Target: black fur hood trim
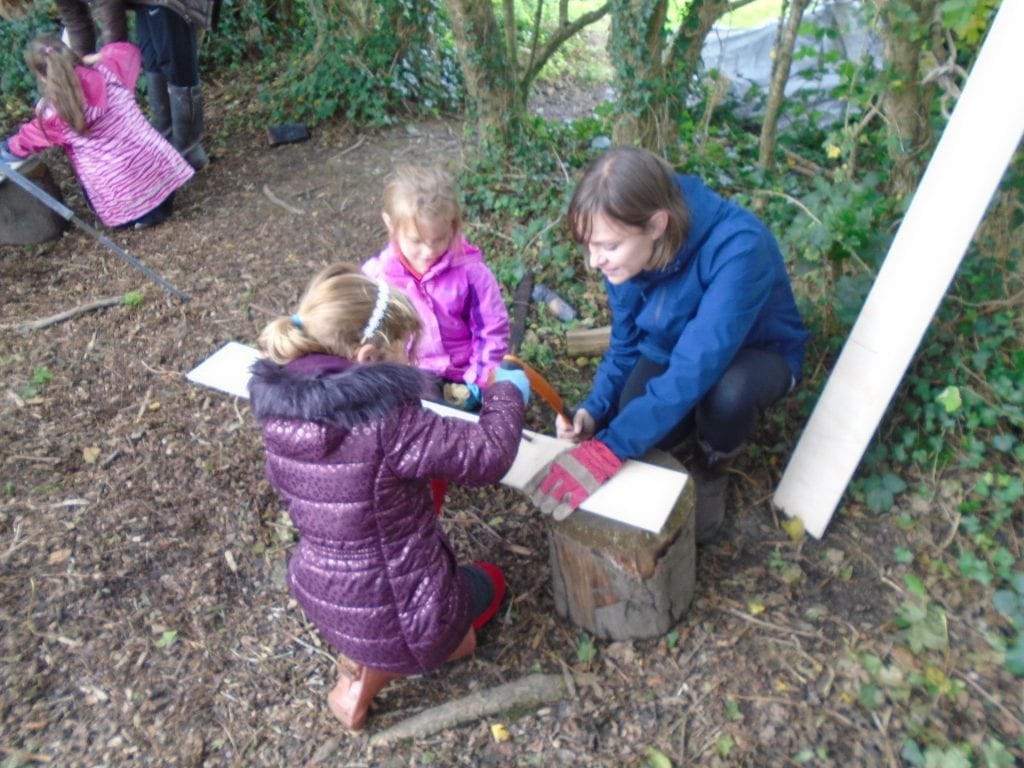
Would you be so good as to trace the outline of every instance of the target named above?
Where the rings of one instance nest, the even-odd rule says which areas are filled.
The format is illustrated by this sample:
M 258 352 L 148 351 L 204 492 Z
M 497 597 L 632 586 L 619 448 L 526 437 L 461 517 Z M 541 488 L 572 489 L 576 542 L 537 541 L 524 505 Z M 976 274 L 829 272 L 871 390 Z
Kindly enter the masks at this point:
M 263 358 L 252 365 L 249 386 L 251 407 L 257 421 L 262 422 L 271 419 L 303 420 L 336 425 L 348 429 L 379 418 L 401 406 L 418 401 L 426 388 L 423 373 L 411 366 L 395 363 L 356 364 L 340 358 L 318 355 L 307 357 L 283 367 Z

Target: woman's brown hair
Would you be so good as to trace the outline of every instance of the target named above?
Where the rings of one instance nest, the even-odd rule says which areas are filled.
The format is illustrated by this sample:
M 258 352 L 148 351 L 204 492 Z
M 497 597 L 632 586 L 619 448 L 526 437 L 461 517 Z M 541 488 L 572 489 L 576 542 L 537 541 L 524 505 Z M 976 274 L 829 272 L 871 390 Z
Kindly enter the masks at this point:
M 647 150 L 631 147 L 617 147 L 609 150 L 590 165 L 576 188 L 570 202 L 567 215 L 568 225 L 574 241 L 585 245 L 589 240 L 593 217 L 599 213 L 630 227 L 648 229 L 655 213 L 663 210 L 668 214 L 665 232 L 655 243 L 648 269 L 661 269 L 669 264 L 689 234 L 690 216 L 674 177 L 676 173 L 663 158 Z

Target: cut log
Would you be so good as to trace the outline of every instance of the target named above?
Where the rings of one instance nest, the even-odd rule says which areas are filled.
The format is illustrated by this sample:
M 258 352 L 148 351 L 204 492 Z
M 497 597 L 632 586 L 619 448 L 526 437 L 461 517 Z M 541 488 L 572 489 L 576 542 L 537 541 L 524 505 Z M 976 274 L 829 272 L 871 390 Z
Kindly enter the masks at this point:
M 619 640 L 650 638 L 663 635 L 683 617 L 689 608 L 695 588 L 694 484 L 688 480 L 660 534 L 654 533 L 578 510 L 561 522 L 551 521 L 549 534 L 553 592 L 556 611 L 560 617 L 602 639 Z M 673 457 L 661 451 L 653 450 L 642 458 L 643 462 L 679 471 L 683 468 Z
M 3 178 L 0 173 L 0 242 L 13 245 L 32 245 L 55 239 L 67 229 L 68 222 L 9 180 Z M 60 190 L 47 165 L 37 157 L 32 156 L 15 168 L 19 173 L 58 201 L 63 199 Z
M 594 354 L 601 354 L 609 347 L 611 326 L 603 326 L 596 328 L 579 328 L 566 331 L 567 350 L 570 356 Z

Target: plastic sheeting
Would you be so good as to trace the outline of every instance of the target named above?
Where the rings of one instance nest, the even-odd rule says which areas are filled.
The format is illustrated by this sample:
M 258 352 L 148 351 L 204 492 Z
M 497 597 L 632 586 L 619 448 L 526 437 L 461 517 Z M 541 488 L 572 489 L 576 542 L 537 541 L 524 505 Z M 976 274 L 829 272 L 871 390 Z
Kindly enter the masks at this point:
M 868 55 L 878 67 L 882 61 L 882 42 L 870 30 L 862 4 L 851 0 L 837 0 L 815 4 L 805 12 L 785 93 L 788 98 L 799 96 L 821 113 L 820 123 L 827 124 L 843 117 L 844 104 L 830 94 L 841 81 L 837 68 L 845 62 L 859 62 Z M 714 28 L 705 40 L 702 51 L 702 60 L 706 70 L 716 70 L 729 80 L 729 96 L 741 102 L 736 109 L 740 115 L 754 118 L 762 113 L 765 93 L 769 87 L 774 58 L 773 52 L 779 33 L 778 20 L 758 27 L 747 29 Z M 748 92 L 755 87 L 761 92 L 761 98 L 748 98 Z M 825 34 L 804 34 L 812 26 Z M 786 122 L 785 107 L 778 125 L 784 128 Z

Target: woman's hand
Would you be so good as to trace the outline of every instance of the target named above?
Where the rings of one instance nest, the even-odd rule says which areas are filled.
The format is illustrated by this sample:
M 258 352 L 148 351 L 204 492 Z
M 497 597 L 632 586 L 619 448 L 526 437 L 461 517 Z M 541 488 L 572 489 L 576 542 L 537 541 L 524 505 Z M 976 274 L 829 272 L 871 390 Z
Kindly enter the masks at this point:
M 558 438 L 578 443 L 592 438 L 596 430 L 596 425 L 592 416 L 585 409 L 578 409 L 575 413 L 572 424 L 562 415 L 556 416 L 556 434 Z

